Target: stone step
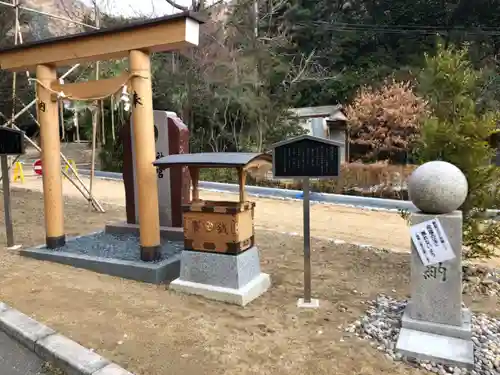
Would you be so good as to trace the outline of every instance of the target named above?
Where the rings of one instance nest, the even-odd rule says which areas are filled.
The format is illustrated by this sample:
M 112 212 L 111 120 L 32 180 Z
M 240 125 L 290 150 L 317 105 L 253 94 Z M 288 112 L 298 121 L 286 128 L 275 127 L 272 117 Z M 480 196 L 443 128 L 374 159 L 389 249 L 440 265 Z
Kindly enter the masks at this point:
M 424 360 L 461 367 L 473 368 L 474 362 L 474 350 L 472 341 L 455 338 L 404 328 L 402 328 L 396 345 L 396 350 L 404 356 L 410 358 L 415 358 L 419 360 Z

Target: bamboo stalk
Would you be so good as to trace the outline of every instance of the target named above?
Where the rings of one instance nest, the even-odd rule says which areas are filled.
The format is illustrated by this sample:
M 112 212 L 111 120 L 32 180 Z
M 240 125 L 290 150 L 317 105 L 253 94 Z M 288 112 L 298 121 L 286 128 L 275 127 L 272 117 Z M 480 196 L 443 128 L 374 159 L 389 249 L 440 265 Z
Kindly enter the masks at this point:
M 12 80 L 12 111 L 11 118 L 12 124 L 13 124 L 15 120 L 14 119 L 16 112 L 16 99 L 17 77 L 17 73 L 13 71 Z M 15 11 L 15 24 L 14 41 L 14 45 L 18 46 L 18 42 L 19 32 L 18 34 L 19 26 L 19 7 L 18 0 L 13 0 L 13 4 Z
M 91 196 L 92 195 L 93 183 L 95 171 L 95 161 L 96 139 L 98 116 L 100 109 L 98 101 L 96 110 L 92 110 L 92 143 L 91 166 L 90 183 L 89 187 Z M 94 11 L 96 27 L 98 30 L 100 27 L 100 19 L 99 10 L 96 1 L 94 4 Z M 96 80 L 99 80 L 100 76 L 100 63 L 98 60 L 96 63 Z
M 60 98 L 58 102 L 59 108 L 59 114 L 62 133 L 61 136 L 63 142 L 64 142 L 65 134 L 64 113 L 64 109 L 63 100 L 61 99 Z
M 16 113 L 16 103 L 17 77 L 17 73 L 13 71 L 12 78 L 12 102 L 11 123 L 11 127 L 15 122 L 14 118 Z M 15 12 L 14 39 L 14 45 L 18 46 L 18 39 L 19 35 L 18 31 L 20 27 L 19 26 L 19 5 L 18 0 L 12 0 L 12 4 L 14 8 Z M 6 156 L 7 166 L 8 166 L 14 163 L 11 163 L 12 158 L 10 156 Z
M 101 129 L 101 143 L 103 147 L 106 143 L 105 134 L 105 125 L 104 106 L 104 102 L 102 99 L 100 102 L 100 111 Z
M 114 113 L 114 95 L 111 95 L 110 99 L 111 115 L 111 123 L 112 139 L 114 143 L 116 140 L 115 132 Z
M 95 153 L 96 149 L 97 117 L 97 113 L 98 109 L 94 109 L 93 111 L 92 109 L 92 143 L 91 164 L 90 185 L 89 184 L 90 195 L 92 195 L 93 183 L 94 176 L 95 172 Z
M 79 119 L 78 117 L 79 113 L 78 109 L 74 109 L 74 123 L 76 130 L 76 139 L 79 144 L 80 142 L 79 123 Z

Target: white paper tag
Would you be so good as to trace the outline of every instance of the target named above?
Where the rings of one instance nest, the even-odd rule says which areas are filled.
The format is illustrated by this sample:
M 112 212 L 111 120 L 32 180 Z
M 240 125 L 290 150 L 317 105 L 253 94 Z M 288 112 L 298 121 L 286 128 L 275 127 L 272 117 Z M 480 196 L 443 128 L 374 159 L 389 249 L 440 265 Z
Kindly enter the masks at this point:
M 426 221 L 410 227 L 411 238 L 419 254 L 420 258 L 425 266 L 431 265 L 450 260 L 455 259 L 455 254 L 441 225 L 438 218 Z

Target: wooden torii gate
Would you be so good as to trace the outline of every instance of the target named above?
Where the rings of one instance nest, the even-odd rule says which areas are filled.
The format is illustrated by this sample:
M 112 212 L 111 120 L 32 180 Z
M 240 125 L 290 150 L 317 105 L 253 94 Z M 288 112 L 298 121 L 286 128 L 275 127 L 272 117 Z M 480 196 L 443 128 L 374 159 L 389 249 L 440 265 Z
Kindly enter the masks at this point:
M 177 14 L 122 26 L 38 41 L 0 50 L 0 69 L 11 71 L 36 71 L 37 114 L 41 129 L 42 162 L 44 167 L 43 180 L 46 239 L 47 247 L 53 249 L 63 246 L 65 242 L 60 147 L 58 97 L 76 100 L 93 100 L 102 99 L 115 93 L 127 85 L 132 89 L 132 116 L 134 125 L 136 176 L 138 192 L 138 208 L 140 228 L 141 260 L 152 261 L 158 258 L 160 242 L 157 177 L 155 168 L 152 164 L 155 160 L 155 151 L 150 54 L 199 45 L 199 26 L 203 22 L 197 15 L 190 12 Z M 129 57 L 129 71 L 110 79 L 78 83 L 62 84 L 57 78 L 56 68 L 84 62 L 123 58 Z

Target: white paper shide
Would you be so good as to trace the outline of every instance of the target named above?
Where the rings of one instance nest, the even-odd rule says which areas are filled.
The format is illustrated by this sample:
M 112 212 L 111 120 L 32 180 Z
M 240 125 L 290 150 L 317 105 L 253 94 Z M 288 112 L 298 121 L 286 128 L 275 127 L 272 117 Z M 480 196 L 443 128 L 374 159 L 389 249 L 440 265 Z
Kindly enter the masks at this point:
M 411 226 L 410 229 L 411 237 L 414 244 L 424 265 L 427 266 L 454 259 L 455 255 L 441 224 L 437 218 Z

